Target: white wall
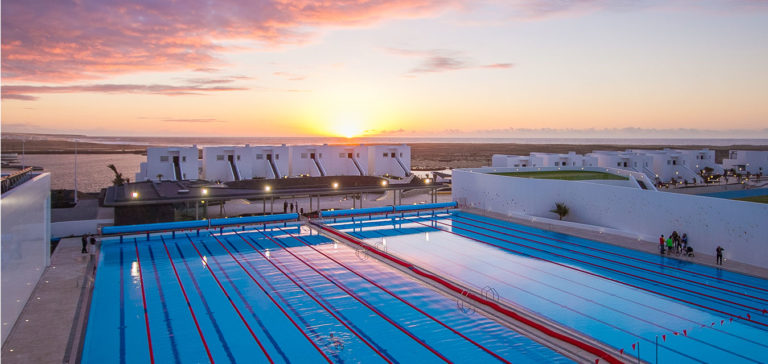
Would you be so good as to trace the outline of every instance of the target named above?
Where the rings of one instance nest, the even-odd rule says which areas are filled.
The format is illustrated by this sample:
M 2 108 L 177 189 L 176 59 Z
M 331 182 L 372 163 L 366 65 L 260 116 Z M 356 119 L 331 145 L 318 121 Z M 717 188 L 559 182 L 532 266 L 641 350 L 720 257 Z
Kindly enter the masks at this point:
M 734 168 L 737 171 L 747 171 L 753 174 L 761 173 L 768 174 L 768 151 L 755 151 L 731 150 L 729 154 L 729 158 L 723 160 L 723 168 L 728 169 Z
M 2 255 L 2 337 L 3 343 L 12 328 L 44 270 L 50 263 L 50 186 L 50 173 L 43 173 L 17 186 L 3 194 L 0 200 L 2 217 L 1 226 L 2 236 L 0 240 Z
M 348 175 L 350 176 L 361 175 L 354 163 L 353 158 L 358 161 L 363 174 L 366 175 L 368 171 L 368 148 L 361 146 L 350 146 L 340 145 L 338 146 L 328 146 L 325 150 L 323 163 L 329 176 L 335 176 Z
M 311 156 L 314 153 L 318 161 L 323 165 L 328 156 L 325 150 L 327 146 L 323 145 L 302 145 L 300 146 L 292 146 L 290 162 L 290 176 L 308 175 L 313 176 L 319 176 L 321 175 Z
M 406 173 L 398 163 L 396 158 L 393 155 L 400 159 L 408 173 L 410 173 L 411 165 L 411 153 L 409 145 L 378 145 L 369 147 L 368 161 L 369 175 L 376 176 L 382 176 L 386 174 L 402 177 L 406 177 Z
M 140 171 L 135 177 L 135 181 L 158 180 L 157 176 L 161 174 L 164 180 L 172 180 L 176 179 L 173 164 L 173 157 L 179 157 L 179 163 L 182 174 L 177 180 L 195 180 L 199 178 L 198 159 L 199 154 L 197 147 L 175 147 L 147 148 L 147 162 L 141 163 Z
M 280 146 L 254 146 L 250 147 L 253 155 L 250 177 L 273 178 L 277 177 L 273 173 L 267 156 L 269 155 L 274 162 L 280 176 L 287 176 L 290 172 L 290 166 L 291 154 L 290 147 L 284 145 Z M 241 169 L 249 167 L 244 165 Z
M 690 243 L 695 250 L 714 255 L 716 246 L 721 245 L 726 249 L 726 258 L 762 267 L 768 267 L 768 204 L 763 204 L 723 199 L 595 184 L 586 182 L 520 178 L 473 172 L 469 169 L 458 169 L 453 172 L 453 199 L 461 204 L 504 214 L 521 214 L 557 219 L 556 215 L 550 212 L 556 202 L 564 202 L 571 210 L 566 220 L 620 230 L 639 235 L 652 242 L 661 234 L 668 235 L 674 230 L 688 234 Z M 473 171 L 491 171 L 487 168 Z

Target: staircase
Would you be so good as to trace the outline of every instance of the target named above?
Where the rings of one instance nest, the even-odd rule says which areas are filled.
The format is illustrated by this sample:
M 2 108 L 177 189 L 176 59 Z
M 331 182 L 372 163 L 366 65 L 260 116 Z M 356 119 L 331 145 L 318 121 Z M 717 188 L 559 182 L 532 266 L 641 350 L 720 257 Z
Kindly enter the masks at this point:
M 353 162 L 358 171 L 360 176 L 364 176 L 365 175 L 359 163 L 355 157 L 353 155 L 352 160 Z
M 240 175 L 237 167 L 234 160 L 234 156 L 230 155 L 228 158 L 229 164 L 235 181 L 239 181 L 240 179 Z
M 406 177 L 410 175 L 411 175 L 410 171 L 406 168 L 404 164 L 396 154 L 395 157 L 395 158 L 397 162 L 404 172 L 404 174 Z
M 321 176 L 326 176 L 326 174 L 325 170 L 322 165 L 316 157 L 312 158 Z
M 282 178 L 282 177 L 277 166 L 271 156 L 267 156 L 269 157 L 267 158 L 273 174 L 274 178 L 277 179 Z

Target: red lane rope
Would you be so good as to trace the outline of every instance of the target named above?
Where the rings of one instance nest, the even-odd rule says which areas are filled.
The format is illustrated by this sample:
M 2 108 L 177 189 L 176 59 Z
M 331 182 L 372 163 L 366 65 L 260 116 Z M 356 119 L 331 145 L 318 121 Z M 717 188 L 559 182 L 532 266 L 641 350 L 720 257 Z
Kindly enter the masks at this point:
M 587 249 L 599 251 L 619 256 L 626 258 L 660 266 L 665 268 L 677 270 L 720 281 L 726 282 L 737 285 L 751 288 L 768 292 L 768 289 L 713 276 L 707 274 L 676 267 L 663 264 L 623 254 L 575 243 L 564 240 L 513 228 L 476 219 L 471 218 L 461 215 L 453 215 L 456 217 L 473 221 L 522 233 L 555 241 L 571 245 L 582 247 Z
M 309 297 L 345 327 L 382 358 L 389 363 L 394 363 L 382 353 L 368 341 L 360 335 L 357 331 L 353 329 L 343 320 L 334 313 L 330 309 L 311 294 L 284 271 L 262 253 L 246 239 L 241 236 L 236 232 L 234 233 L 245 242 L 265 260 L 268 262 L 300 289 Z
M 530 240 L 519 235 L 511 234 L 477 225 L 459 221 L 455 223 L 466 225 L 504 235 L 527 240 L 558 249 L 560 249 L 578 254 L 587 256 L 621 265 L 667 277 L 676 279 L 696 284 L 707 287 L 712 288 L 762 301 L 768 302 L 768 299 L 755 296 L 708 284 L 676 276 L 663 273 L 650 269 L 625 263 L 615 260 L 571 249 L 540 241 Z M 444 225 L 459 228 L 453 225 L 433 220 L 434 221 Z
M 328 363 L 332 363 L 331 359 L 325 354 L 322 350 L 308 335 L 290 316 L 283 308 L 267 291 L 251 274 L 240 262 L 231 252 L 215 235 L 209 235 L 212 237 L 225 249 L 232 258 L 258 286 L 267 296 L 275 305 L 290 321 L 302 334 L 323 357 L 325 358 Z
M 451 231 L 450 231 L 433 227 L 431 228 L 446 232 L 501 249 L 524 255 L 539 260 L 544 261 L 570 269 L 578 271 L 624 285 L 639 289 L 666 297 L 700 307 L 729 316 L 741 319 L 768 327 L 768 324 L 757 321 L 755 321 L 748 317 L 744 317 L 714 308 L 700 304 L 677 297 L 652 290 L 605 276 L 592 272 L 553 261 L 543 258 L 537 257 L 518 251 L 495 244 L 487 242 Z M 428 225 L 417 222 L 416 223 L 429 227 Z M 488 236 L 494 239 L 504 241 L 503 239 L 495 238 Z M 474 232 L 481 236 L 485 234 Z M 578 261 L 580 260 L 572 259 Z
M 206 263 L 206 270 L 211 273 L 211 274 L 220 288 L 227 298 L 230 303 L 237 313 L 240 318 L 247 328 L 250 333 L 257 343 L 270 363 L 274 363 L 271 357 L 267 352 L 265 348 L 252 329 L 242 314 L 213 271 Z M 206 262 L 204 258 L 200 252 L 191 238 L 187 234 L 187 237 L 190 242 L 192 246 L 200 257 L 202 261 Z
M 186 302 L 189 310 L 194 322 L 200 337 L 204 346 L 208 357 L 212 364 L 214 360 L 208 346 L 198 322 L 198 321 L 185 290 L 181 281 L 178 273 L 172 258 L 166 244 L 163 239 L 162 243 L 172 267 L 175 275 L 180 287 Z
M 283 232 L 308 247 L 344 268 L 373 285 L 422 314 L 459 336 L 501 361 L 507 363 L 512 364 L 502 357 L 449 326 L 443 322 L 402 298 L 388 289 L 375 282 L 342 263 L 299 238 L 290 233 L 285 231 L 278 227 L 277 229 Z
M 284 246 L 273 239 L 268 235 L 260 231 L 259 232 L 264 236 L 275 244 L 281 247 L 285 251 L 337 287 L 362 304 L 405 334 L 431 352 L 446 362 L 452 362 L 425 342 L 411 333 L 396 322 L 394 321 L 385 314 L 368 303 L 357 295 L 333 280 L 296 255 Z
M 354 238 L 341 233 L 335 230 L 319 224 L 313 223 L 321 229 L 364 248 L 369 251 L 406 268 L 421 276 L 438 283 L 450 290 L 463 295 L 469 299 L 482 303 L 505 315 L 537 330 L 551 337 L 568 343 L 575 346 L 611 363 L 623 363 L 619 359 L 599 348 L 566 335 L 555 331 L 502 306 L 497 303 L 467 291 L 435 275 L 426 272 L 401 259 L 379 251 L 370 247 Z
M 151 363 L 155 362 L 153 353 L 153 349 L 150 330 L 149 322 L 148 317 L 148 313 L 145 296 L 143 280 L 143 276 L 140 262 L 138 246 L 135 237 L 134 239 L 134 243 L 137 260 L 137 267 L 140 280 L 143 307 L 145 323 L 147 335 L 149 353 L 150 357 Z

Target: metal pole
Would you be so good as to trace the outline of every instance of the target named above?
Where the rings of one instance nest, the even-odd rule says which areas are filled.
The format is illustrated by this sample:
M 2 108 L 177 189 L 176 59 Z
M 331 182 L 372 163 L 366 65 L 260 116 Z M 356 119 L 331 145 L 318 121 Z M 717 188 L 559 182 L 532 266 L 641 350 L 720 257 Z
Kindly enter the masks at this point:
M 77 204 L 78 202 L 77 189 L 78 191 L 77 184 L 77 153 L 78 139 L 75 139 L 75 146 L 74 167 L 74 203 Z

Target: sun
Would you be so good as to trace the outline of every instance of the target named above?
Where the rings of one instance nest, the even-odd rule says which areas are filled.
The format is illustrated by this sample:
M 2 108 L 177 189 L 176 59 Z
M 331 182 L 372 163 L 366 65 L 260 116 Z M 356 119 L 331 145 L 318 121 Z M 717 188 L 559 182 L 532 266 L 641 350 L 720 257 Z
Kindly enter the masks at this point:
M 330 131 L 332 134 L 346 138 L 351 138 L 358 137 L 364 134 L 365 129 L 364 125 L 365 123 L 363 118 L 358 115 L 348 114 L 344 114 L 335 118 L 331 125 Z

